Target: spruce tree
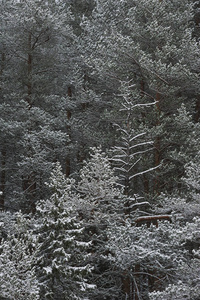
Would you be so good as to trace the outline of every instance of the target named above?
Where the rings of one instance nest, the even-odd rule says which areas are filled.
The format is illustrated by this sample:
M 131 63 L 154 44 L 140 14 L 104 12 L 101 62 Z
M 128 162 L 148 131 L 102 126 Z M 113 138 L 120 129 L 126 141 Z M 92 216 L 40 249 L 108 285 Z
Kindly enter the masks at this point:
M 108 228 L 115 222 L 123 222 L 124 208 L 125 198 L 123 194 L 123 188 L 119 185 L 117 176 L 115 176 L 108 155 L 103 151 L 101 147 L 90 148 L 90 157 L 85 161 L 80 173 L 80 179 L 77 185 L 77 189 L 80 194 L 82 201 L 80 209 L 83 218 L 87 224 L 85 234 L 85 238 L 92 241 L 90 249 L 91 254 L 91 262 L 93 269 L 89 277 L 90 281 L 94 284 L 96 284 L 96 289 L 89 291 L 89 299 L 118 299 L 121 294 L 118 284 L 119 277 L 118 270 L 114 269 L 108 259 L 109 250 L 105 248 L 108 238 Z
M 0 270 L 1 268 L 0 277 L 0 296 L 4 299 L 20 299 L 35 300 L 39 299 L 40 288 L 38 280 L 36 276 L 35 268 L 36 258 L 36 253 L 38 249 L 37 239 L 33 232 L 30 228 L 30 224 L 21 213 L 16 213 L 14 217 L 15 221 L 13 225 L 7 233 L 7 236 L 2 239 L 0 245 Z M 2 226 L 4 225 L 2 221 Z M 11 222 L 11 215 L 10 220 Z
M 52 172 L 49 185 L 52 191 L 52 194 L 50 198 L 39 202 L 36 208 L 36 215 L 38 216 L 36 230 L 39 237 L 39 243 L 40 247 L 38 256 L 37 269 L 38 278 L 42 287 L 41 290 L 41 295 L 42 299 L 82 299 L 82 297 L 89 286 L 85 278 L 91 267 L 87 262 L 87 254 L 86 250 L 90 243 L 83 240 L 83 233 L 84 227 L 78 215 L 78 197 L 73 191 L 74 180 L 66 179 L 58 162 Z

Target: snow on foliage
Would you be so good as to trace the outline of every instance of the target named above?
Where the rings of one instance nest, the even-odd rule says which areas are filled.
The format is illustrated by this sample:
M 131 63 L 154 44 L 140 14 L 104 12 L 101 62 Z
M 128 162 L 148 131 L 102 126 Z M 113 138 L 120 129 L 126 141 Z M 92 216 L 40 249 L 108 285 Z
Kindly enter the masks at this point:
M 36 209 L 38 218 L 37 231 L 39 238 L 40 249 L 38 257 L 38 263 L 37 270 L 42 286 L 42 293 L 46 299 L 55 299 L 59 294 L 61 299 L 79 299 L 78 297 L 82 294 L 83 286 L 87 287 L 87 282 L 84 278 L 84 274 L 90 272 L 91 266 L 87 262 L 87 255 L 85 251 L 90 243 L 88 242 L 84 242 L 82 238 L 84 228 L 82 223 L 79 219 L 77 211 L 77 206 L 78 196 L 73 191 L 74 180 L 66 178 L 65 177 L 62 172 L 60 164 L 56 163 L 48 185 L 52 190 L 52 194 L 49 199 L 38 203 Z
M 123 203 L 122 199 L 123 199 L 122 193 L 123 191 L 122 187 L 117 183 L 118 177 L 114 175 L 114 171 L 112 169 L 111 164 L 108 157 L 101 147 L 95 148 L 90 148 L 90 158 L 84 162 L 84 165 L 80 171 L 80 180 L 78 183 L 77 189 L 80 194 L 81 198 L 84 199 L 83 203 L 85 203 L 85 209 L 90 212 L 94 220 L 98 215 L 98 218 L 108 218 L 109 213 L 111 215 L 115 213 Z
M 133 226 L 128 220 L 124 225 L 116 227 L 112 227 L 109 232 L 109 243 L 108 247 L 113 254 L 109 257 L 122 269 L 129 269 L 138 264 L 147 272 L 151 270 L 155 272 L 161 272 L 165 273 L 166 269 L 171 270 L 177 266 L 178 259 L 184 256 L 184 251 L 180 251 L 179 247 L 181 243 L 181 238 L 178 233 L 176 226 L 171 224 L 168 222 L 160 222 L 158 227 L 151 225 L 149 228 L 145 225 L 139 227 Z
M 0 291 L 0 296 L 9 299 L 35 300 L 40 299 L 39 295 L 40 289 L 39 283 L 37 279 L 34 265 L 36 261 L 35 251 L 37 250 L 37 243 L 35 238 L 31 231 L 27 231 L 28 222 L 24 218 L 20 212 L 15 215 L 16 219 L 15 228 L 14 232 L 8 232 L 7 237 L 1 240 L 0 247 Z
M 119 285 L 117 285 L 117 281 L 118 273 L 117 275 L 113 273 L 112 264 L 107 258 L 108 252 L 105 246 L 108 240 L 107 231 L 108 233 L 108 227 L 115 222 L 121 222 L 123 213 L 124 202 L 125 198 L 123 194 L 123 188 L 118 183 L 118 177 L 114 175 L 108 155 L 103 151 L 101 147 L 90 148 L 90 156 L 86 162 L 85 160 L 83 167 L 80 171 L 80 180 L 78 183 L 77 188 L 83 201 L 82 202 L 82 210 L 83 218 L 86 222 L 87 225 L 86 230 L 86 239 L 93 241 L 89 250 L 92 252 L 91 258 L 91 262 L 94 267 L 90 277 L 93 282 L 98 286 L 91 291 L 89 299 L 103 299 L 106 295 L 111 293 L 113 297 L 119 297 Z

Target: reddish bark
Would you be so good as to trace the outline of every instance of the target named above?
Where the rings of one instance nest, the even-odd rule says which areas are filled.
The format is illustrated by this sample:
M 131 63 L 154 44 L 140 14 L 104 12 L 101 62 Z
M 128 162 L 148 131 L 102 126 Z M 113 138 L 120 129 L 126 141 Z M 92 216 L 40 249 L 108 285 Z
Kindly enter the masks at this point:
M 155 167 L 159 166 L 161 161 L 161 154 L 160 156 L 161 150 L 161 143 L 160 136 L 157 136 L 155 140 L 154 147 L 155 147 L 154 158 L 154 163 Z M 161 96 L 159 92 L 157 92 L 156 95 L 156 107 L 158 115 L 156 123 L 156 126 L 159 126 L 160 124 L 160 115 L 161 111 L 160 106 L 160 102 Z M 154 190 L 158 195 L 160 192 L 160 179 L 158 173 L 155 177 L 154 182 Z
M 22 187 L 25 195 L 27 195 L 28 203 L 29 205 L 28 210 L 29 210 L 33 213 L 35 213 L 36 209 L 35 201 L 36 191 L 36 185 L 37 187 L 36 181 L 33 174 L 30 174 L 30 175 L 24 178 L 23 176 L 22 181 Z
M 67 159 L 66 157 L 65 166 L 65 173 L 68 178 L 71 172 L 71 165 L 70 156 L 69 153 Z M 67 90 L 67 94 L 70 99 L 72 96 L 72 88 L 69 86 Z M 70 110 L 71 109 L 67 109 L 67 120 L 69 121 L 71 118 L 72 114 Z M 67 128 L 69 136 L 70 136 L 70 133 L 71 129 L 69 124 L 67 127 Z
M 148 227 L 152 224 L 156 226 L 157 228 L 158 226 L 158 221 L 162 220 L 166 220 L 170 222 L 171 222 L 171 216 L 169 215 L 155 215 L 153 216 L 147 216 L 139 217 L 135 220 L 135 224 L 136 222 L 137 226 L 139 226 L 143 224 L 147 224 Z
M 29 106 L 29 110 L 32 106 L 32 102 L 31 100 L 32 94 L 32 60 L 33 62 L 32 53 L 32 48 L 31 44 L 32 42 L 32 38 L 31 33 L 29 33 L 28 40 L 28 50 L 27 67 L 27 80 L 28 78 L 27 87 L 27 101 Z
M 3 150 L 1 152 L 1 174 L 0 191 L 3 193 L 0 196 L 0 210 L 4 210 L 5 206 L 5 193 L 6 177 L 6 172 L 5 168 L 6 164 L 6 152 L 7 151 Z

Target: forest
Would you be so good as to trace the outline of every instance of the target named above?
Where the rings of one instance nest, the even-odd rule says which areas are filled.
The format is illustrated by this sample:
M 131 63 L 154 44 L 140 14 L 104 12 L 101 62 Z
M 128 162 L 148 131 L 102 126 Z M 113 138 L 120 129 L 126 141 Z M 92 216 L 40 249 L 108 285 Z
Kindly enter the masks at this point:
M 200 2 L 193 0 L 0 0 L 0 253 L 0 300 L 200 300 Z

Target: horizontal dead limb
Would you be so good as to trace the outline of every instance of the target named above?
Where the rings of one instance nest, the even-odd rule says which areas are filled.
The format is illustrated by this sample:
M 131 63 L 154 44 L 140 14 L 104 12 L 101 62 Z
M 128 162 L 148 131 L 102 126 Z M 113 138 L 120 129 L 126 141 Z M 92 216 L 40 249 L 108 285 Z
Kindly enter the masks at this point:
M 170 222 L 172 221 L 171 219 L 171 215 L 154 215 L 152 216 L 144 216 L 138 217 L 135 221 L 135 223 L 139 225 L 142 224 L 146 224 L 148 225 L 153 224 L 157 226 L 158 226 L 158 221 L 162 220 L 166 220 Z

